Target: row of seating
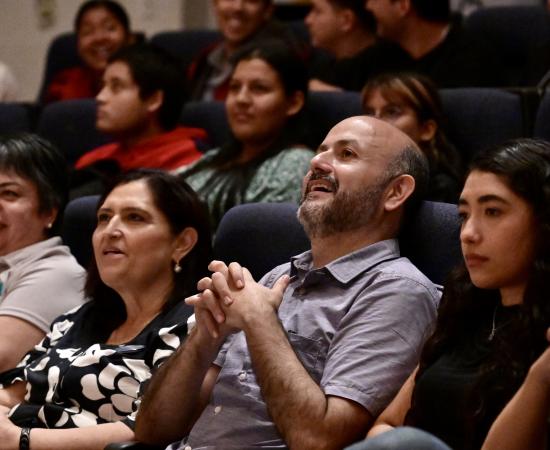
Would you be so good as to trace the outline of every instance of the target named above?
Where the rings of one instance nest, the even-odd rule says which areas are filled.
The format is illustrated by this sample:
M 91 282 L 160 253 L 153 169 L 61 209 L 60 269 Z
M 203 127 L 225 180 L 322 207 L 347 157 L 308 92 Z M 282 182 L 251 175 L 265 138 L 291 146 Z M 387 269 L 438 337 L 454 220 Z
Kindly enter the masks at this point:
M 465 19 L 465 25 L 469 32 L 490 42 L 496 50 L 498 59 L 502 62 L 503 76 L 507 86 L 518 86 L 526 79 L 525 71 L 529 66 L 529 59 L 533 57 L 533 50 L 550 45 L 550 16 L 542 6 L 505 6 L 478 9 Z M 159 32 L 151 37 L 151 41 L 182 59 L 183 65 L 188 65 L 201 49 L 222 38 L 218 30 L 204 29 Z M 71 32 L 57 36 L 49 46 L 43 78 L 38 99 L 42 99 L 47 86 L 55 73 L 63 69 L 80 64 L 76 48 L 76 35 Z M 294 21 L 288 23 L 296 35 L 305 41 L 309 40 L 307 29 L 302 21 Z
M 444 112 L 448 120 L 448 136 L 467 159 L 480 150 L 508 139 L 520 137 L 533 136 L 550 139 L 550 93 L 543 96 L 537 109 L 525 108 L 525 103 L 538 103 L 532 100 L 535 91 L 529 91 L 529 95 L 492 88 L 457 88 L 440 90 Z M 93 98 L 52 103 L 43 108 L 33 128 L 34 108 L 24 104 L 0 104 L 0 133 L 16 131 L 35 131 L 56 144 L 64 151 L 70 164 L 74 163 L 82 154 L 110 140 L 95 130 L 95 116 L 96 104 Z M 306 109 L 312 122 L 309 145 L 316 148 L 331 127 L 346 117 L 362 114 L 360 94 L 353 92 L 312 92 L 307 100 Z M 182 112 L 181 121 L 184 125 L 205 128 L 213 146 L 220 146 L 226 139 L 230 131 L 223 102 L 189 102 Z
M 270 270 L 278 265 L 288 261 L 291 256 L 301 253 L 310 247 L 309 241 L 296 216 L 297 205 L 289 203 L 251 203 L 234 207 L 224 216 L 216 233 L 214 244 L 214 257 L 223 261 L 237 261 L 250 270 L 255 279 L 259 279 Z M 459 220 L 455 205 L 426 201 L 412 220 L 408 222 L 399 238 L 402 254 L 407 257 L 429 278 L 435 283 L 442 284 L 449 272 L 461 259 L 459 240 Z M 98 197 L 90 196 L 76 199 L 70 202 L 65 211 L 62 233 L 63 240 L 68 245 L 80 264 L 86 267 L 91 259 L 91 236 L 96 222 L 95 213 Z

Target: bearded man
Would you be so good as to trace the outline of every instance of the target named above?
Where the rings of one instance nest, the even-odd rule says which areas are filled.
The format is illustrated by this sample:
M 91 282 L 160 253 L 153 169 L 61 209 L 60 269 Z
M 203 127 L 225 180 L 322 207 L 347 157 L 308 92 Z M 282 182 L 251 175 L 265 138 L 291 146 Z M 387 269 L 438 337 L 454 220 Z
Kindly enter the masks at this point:
M 257 284 L 246 269 L 235 264 L 212 263 L 213 275 L 198 282 L 201 293 L 186 300 L 195 307 L 196 326 L 184 344 L 152 379 L 137 418 L 136 437 L 141 441 L 158 444 L 178 440 L 170 449 L 339 449 L 362 437 L 417 364 L 419 353 L 434 324 L 439 295 L 436 287 L 405 258 L 400 257 L 396 237 L 405 213 L 405 205 L 415 201 L 415 187 L 426 185 L 427 164 L 422 153 L 406 135 L 387 123 L 366 116 L 346 119 L 333 128 L 319 148 L 303 183 L 303 196 L 298 215 L 311 241 L 311 250 L 292 258 L 290 263 L 275 268 Z

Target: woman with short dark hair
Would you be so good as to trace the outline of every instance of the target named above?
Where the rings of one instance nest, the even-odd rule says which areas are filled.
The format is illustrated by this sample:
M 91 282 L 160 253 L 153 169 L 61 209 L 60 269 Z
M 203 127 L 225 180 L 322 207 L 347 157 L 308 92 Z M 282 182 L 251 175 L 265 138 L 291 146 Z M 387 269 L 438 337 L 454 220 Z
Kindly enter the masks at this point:
M 28 134 L 0 136 L 0 371 L 13 368 L 26 352 L 41 340 L 48 331 L 53 320 L 61 314 L 83 303 L 84 271 L 58 236 L 67 193 L 68 179 L 65 159 L 52 144 L 36 135 Z

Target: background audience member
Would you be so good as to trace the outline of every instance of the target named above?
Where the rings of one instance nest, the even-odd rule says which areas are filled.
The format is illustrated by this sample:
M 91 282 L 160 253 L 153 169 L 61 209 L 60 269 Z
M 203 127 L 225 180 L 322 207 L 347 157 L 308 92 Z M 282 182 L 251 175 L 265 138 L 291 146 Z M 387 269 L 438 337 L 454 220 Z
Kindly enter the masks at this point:
M 228 92 L 228 84 L 234 65 L 231 56 L 246 43 L 258 42 L 264 39 L 279 39 L 287 45 L 297 49 L 301 46 L 288 28 L 272 19 L 273 7 L 273 0 L 212 0 L 218 26 L 224 40 L 205 49 L 192 64 L 188 73 L 191 100 L 224 100 Z
M 78 264 L 67 247 L 62 245 L 61 238 L 57 236 L 66 199 L 67 185 L 66 163 L 61 154 L 48 142 L 33 134 L 8 135 L 0 136 L 0 371 L 13 368 L 30 349 L 41 340 L 48 331 L 53 320 L 61 314 L 83 303 L 84 270 Z
M 77 48 L 81 61 L 81 65 L 63 70 L 54 76 L 53 80 L 47 88 L 45 96 L 45 102 L 51 102 L 79 98 L 95 97 L 101 88 L 102 82 L 102 76 L 110 56 L 123 46 L 131 42 L 132 38 L 128 16 L 123 7 L 113 0 L 89 0 L 82 4 L 77 13 L 74 24 L 74 29 L 77 36 Z
M 377 38 L 375 33 L 376 25 L 372 13 L 365 9 L 365 0 L 312 0 L 312 7 L 305 19 L 311 38 L 313 47 L 327 51 L 333 58 L 322 57 L 312 62 L 311 79 L 309 85 L 310 90 L 334 90 L 339 89 L 360 91 L 366 80 L 377 73 L 404 69 L 411 61 L 407 53 L 396 44 Z
M 156 168 L 170 170 L 184 166 L 198 159 L 203 154 L 197 149 L 206 139 L 206 133 L 201 129 L 177 126 L 185 99 L 185 88 L 179 65 L 165 52 L 148 44 L 136 44 L 122 49 L 112 56 L 103 76 L 104 86 L 97 96 L 97 109 L 96 126 L 98 130 L 115 138 L 117 142 L 104 145 L 83 155 L 75 164 L 77 170 L 87 169 L 82 173 L 76 172 L 73 182 L 73 186 L 81 184 L 89 179 L 109 175 L 113 172 L 124 171 L 139 168 Z M 87 194 L 97 188 L 97 183 L 93 183 L 85 189 Z M 111 168 L 105 161 L 113 163 Z
M 236 65 L 231 77 L 226 104 L 227 115 L 233 138 L 226 145 L 208 152 L 195 164 L 181 173 L 188 182 L 208 204 L 214 227 L 218 224 L 225 212 L 236 204 L 251 202 L 268 202 L 299 201 L 302 177 L 307 172 L 313 152 L 302 145 L 305 141 L 302 111 L 307 91 L 307 72 L 299 57 L 282 43 L 275 41 L 265 42 L 261 46 L 252 45 L 242 50 L 236 60 Z
M 311 241 L 311 249 L 275 268 L 256 283 L 236 262 L 227 267 L 218 260 L 209 266 L 216 273 L 198 283 L 200 294 L 185 300 L 195 306 L 196 327 L 182 347 L 151 380 L 136 422 L 136 438 L 146 443 L 162 443 L 183 439 L 170 449 L 199 448 L 250 449 L 255 448 L 340 449 L 364 433 L 417 363 L 422 344 L 433 328 L 439 296 L 438 289 L 405 258 L 400 257 L 396 237 L 407 210 L 411 213 L 418 203 L 420 191 L 427 181 L 428 166 L 423 154 L 406 135 L 394 127 L 377 119 L 363 116 L 348 118 L 332 128 L 321 145 L 304 180 L 302 201 L 297 215 Z
M 550 186 L 550 144 L 544 141 L 524 139 L 505 143 L 477 156 L 473 161 L 459 203 L 459 212 L 463 221 L 460 236 L 465 265 L 459 268 L 446 285 L 439 310 L 436 330 L 424 347 L 418 369 L 409 378 L 393 401 L 381 415 L 369 433 L 373 436 L 404 424 L 413 426 L 432 433 L 454 449 L 479 449 L 496 417 L 520 386 L 531 365 L 547 346 L 545 336 L 550 317 L 550 305 L 547 300 L 548 285 Z M 410 448 L 404 441 L 402 448 Z
M 0 405 L 11 408 L 8 420 L 4 414 L 0 415 L 0 432 L 5 448 L 18 448 L 19 436 L 30 434 L 30 448 L 70 449 L 79 448 L 103 448 L 108 442 L 133 439 L 133 402 L 137 399 L 140 385 L 151 376 L 151 371 L 176 349 L 186 334 L 186 320 L 191 310 L 181 299 L 195 291 L 196 282 L 201 279 L 210 259 L 210 237 L 207 214 L 195 193 L 182 181 L 161 171 L 143 170 L 124 175 L 100 200 L 97 215 L 98 223 L 93 236 L 94 262 L 91 266 L 86 285 L 86 293 L 91 300 L 85 305 L 57 319 L 48 335 L 15 369 L 0 375 L 0 380 L 5 388 L 0 391 Z
M 411 57 L 414 61 L 410 69 L 427 75 L 440 87 L 477 86 L 498 86 L 500 82 L 498 62 L 489 43 L 471 38 L 458 20 L 451 21 L 449 0 L 366 0 L 366 6 L 377 18 L 377 34 L 400 45 Z
M 456 203 L 462 186 L 462 165 L 460 156 L 454 147 L 447 138 L 444 131 L 444 120 L 440 98 L 437 89 L 429 79 L 418 74 L 410 73 L 400 73 L 396 74 L 382 74 L 368 81 L 362 92 L 362 101 L 365 114 L 373 116 L 390 123 L 408 134 L 419 146 L 427 156 L 430 167 L 430 181 L 426 197 L 429 200 Z

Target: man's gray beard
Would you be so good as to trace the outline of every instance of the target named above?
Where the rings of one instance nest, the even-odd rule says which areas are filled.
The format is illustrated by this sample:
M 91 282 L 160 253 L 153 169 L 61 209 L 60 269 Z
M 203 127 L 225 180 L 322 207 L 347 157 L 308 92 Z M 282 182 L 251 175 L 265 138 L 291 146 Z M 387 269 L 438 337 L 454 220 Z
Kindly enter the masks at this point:
M 379 204 L 387 183 L 378 183 L 362 191 L 342 192 L 337 192 L 329 202 L 324 204 L 317 204 L 313 201 L 308 201 L 307 196 L 302 199 L 297 215 L 309 238 L 323 238 L 337 233 L 351 231 L 361 228 L 369 224 L 373 217 Z

